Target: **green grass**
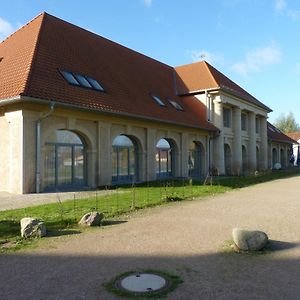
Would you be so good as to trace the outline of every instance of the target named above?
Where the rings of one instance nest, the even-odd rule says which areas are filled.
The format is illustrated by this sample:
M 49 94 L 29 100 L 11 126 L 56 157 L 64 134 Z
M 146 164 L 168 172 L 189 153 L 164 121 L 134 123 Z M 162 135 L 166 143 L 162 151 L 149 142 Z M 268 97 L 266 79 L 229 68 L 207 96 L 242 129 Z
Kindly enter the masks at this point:
M 203 181 L 173 180 L 160 181 L 140 184 L 136 186 L 124 186 L 116 189 L 111 193 L 100 196 L 96 191 L 94 196 L 86 199 L 78 199 L 78 194 L 74 193 L 74 200 L 54 203 L 19 209 L 4 211 L 0 212 L 0 252 L 12 251 L 37 242 L 28 240 L 20 239 L 20 220 L 24 217 L 31 217 L 43 220 L 46 224 L 49 237 L 54 236 L 81 232 L 81 228 L 77 224 L 81 217 L 86 213 L 92 211 L 100 211 L 104 213 L 106 222 L 111 218 L 116 217 L 134 210 L 155 206 L 174 201 L 178 201 L 200 197 L 200 198 L 229 191 L 229 190 L 267 181 L 290 176 L 294 176 L 296 172 L 275 172 L 257 176 L 239 177 L 214 177 L 212 185 L 203 185 Z M 17 247 L 3 247 L 11 244 Z

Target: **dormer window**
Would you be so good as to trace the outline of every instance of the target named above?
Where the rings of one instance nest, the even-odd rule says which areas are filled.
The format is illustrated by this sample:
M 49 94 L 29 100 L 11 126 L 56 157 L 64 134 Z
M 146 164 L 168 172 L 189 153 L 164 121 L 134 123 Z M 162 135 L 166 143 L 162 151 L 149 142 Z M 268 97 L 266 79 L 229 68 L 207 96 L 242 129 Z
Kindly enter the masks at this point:
M 156 103 L 160 105 L 161 106 L 165 107 L 167 105 L 162 101 L 164 100 L 161 100 L 158 96 L 154 95 L 151 95 L 152 99 L 154 99 Z
M 68 71 L 63 70 L 59 70 L 61 74 L 62 74 L 64 78 L 69 84 L 82 87 L 99 91 L 104 91 L 104 89 L 99 82 L 95 79 L 91 77 Z
M 178 103 L 170 99 L 168 99 L 168 100 L 172 106 L 176 109 L 180 111 L 183 111 L 183 107 Z

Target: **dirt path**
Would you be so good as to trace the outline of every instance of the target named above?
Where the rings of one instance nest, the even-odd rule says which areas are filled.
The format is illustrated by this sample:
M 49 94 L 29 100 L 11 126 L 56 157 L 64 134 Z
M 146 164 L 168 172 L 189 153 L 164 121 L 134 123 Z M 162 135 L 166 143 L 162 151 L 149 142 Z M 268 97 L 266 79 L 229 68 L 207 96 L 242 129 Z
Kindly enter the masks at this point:
M 300 176 L 262 184 L 205 199 L 177 203 L 138 212 L 124 223 L 87 231 L 83 234 L 56 238 L 40 249 L 34 251 L 0 256 L 0 299 L 119 299 L 105 291 L 101 285 L 120 273 L 136 269 L 158 269 L 179 275 L 185 282 L 169 295 L 167 299 L 300 299 Z M 263 255 L 245 255 L 226 253 L 222 250 L 222 244 L 231 237 L 231 230 L 235 227 L 253 228 L 267 232 L 277 250 Z

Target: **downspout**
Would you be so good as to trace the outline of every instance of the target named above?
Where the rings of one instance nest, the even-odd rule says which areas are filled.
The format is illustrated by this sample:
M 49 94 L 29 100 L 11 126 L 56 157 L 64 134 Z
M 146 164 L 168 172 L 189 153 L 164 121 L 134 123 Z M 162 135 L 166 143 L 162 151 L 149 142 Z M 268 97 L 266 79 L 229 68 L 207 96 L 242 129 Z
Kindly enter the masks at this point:
M 41 121 L 51 115 L 54 111 L 55 103 L 53 102 L 51 102 L 50 106 L 50 110 L 41 116 L 39 118 L 36 122 L 36 193 L 40 193 L 40 189 L 41 175 L 40 173 L 41 165 Z

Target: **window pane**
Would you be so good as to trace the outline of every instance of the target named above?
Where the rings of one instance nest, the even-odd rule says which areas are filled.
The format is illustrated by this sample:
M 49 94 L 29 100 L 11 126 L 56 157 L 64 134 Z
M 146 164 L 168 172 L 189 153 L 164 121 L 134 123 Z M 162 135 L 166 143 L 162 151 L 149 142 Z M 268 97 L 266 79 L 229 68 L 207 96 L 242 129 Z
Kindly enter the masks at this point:
M 79 136 L 76 134 L 70 131 L 64 130 L 57 130 L 54 132 L 49 136 L 48 135 L 47 142 L 50 143 L 59 143 L 72 144 L 76 144 L 83 145 L 83 144 Z
M 128 148 L 119 148 L 119 175 L 122 176 L 128 175 Z
M 68 146 L 58 146 L 57 149 L 57 165 L 58 163 L 57 174 L 58 178 L 57 179 L 58 181 L 58 185 L 71 185 L 72 183 L 72 147 Z
M 79 74 L 74 74 L 75 77 L 80 84 L 81 86 L 89 88 L 92 88 L 92 86 L 87 79 L 83 76 Z
M 98 81 L 90 77 L 86 77 L 86 78 L 92 86 L 93 88 L 100 91 L 104 91 L 103 87 L 102 87 Z
M 44 168 L 45 170 L 44 175 L 45 173 L 44 180 L 44 184 L 46 187 L 55 186 L 55 145 L 46 145 L 45 149 L 45 153 Z
M 82 146 L 75 146 L 74 149 L 74 184 L 77 185 L 83 185 L 84 183 L 84 155 L 83 150 L 84 150 Z
M 134 147 L 132 147 L 130 148 L 129 149 L 130 162 L 129 169 L 129 174 L 133 176 L 135 175 L 135 154 Z
M 65 71 L 60 71 L 63 76 L 67 81 L 69 83 L 75 85 L 80 85 L 79 83 L 76 79 L 71 72 Z
M 172 105 L 172 106 L 178 110 L 182 111 L 183 110 L 182 106 L 178 103 L 172 100 L 169 100 L 169 101 Z
M 151 95 L 151 96 L 156 102 L 158 104 L 161 106 L 166 106 L 164 102 L 157 96 L 155 95 Z
M 161 173 L 164 173 L 168 171 L 168 151 L 164 150 L 160 150 L 160 165 Z
M 133 146 L 133 141 L 132 143 L 131 139 L 124 135 L 119 135 L 121 136 L 117 136 L 114 140 L 112 145 L 115 146 L 119 146 L 123 147 L 121 146 L 129 147 Z
M 115 147 L 113 147 L 112 158 L 112 176 L 116 176 L 118 175 L 117 164 L 117 148 Z
M 231 110 L 228 108 L 223 108 L 223 123 L 224 127 L 230 127 L 231 125 Z

